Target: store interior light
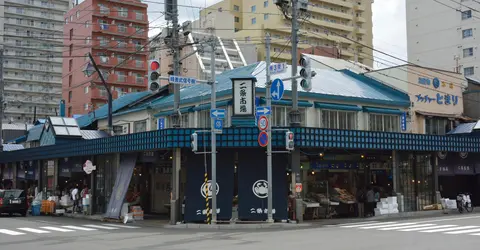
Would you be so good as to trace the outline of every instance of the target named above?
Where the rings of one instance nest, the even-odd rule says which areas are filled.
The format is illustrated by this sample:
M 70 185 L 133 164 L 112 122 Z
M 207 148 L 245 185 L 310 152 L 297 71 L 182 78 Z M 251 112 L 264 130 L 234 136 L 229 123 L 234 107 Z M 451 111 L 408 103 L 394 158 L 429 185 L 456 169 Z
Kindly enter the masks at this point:
M 289 176 L 291 174 L 287 172 L 287 176 Z
M 325 156 L 324 155 L 324 153 L 322 152 L 318 155 L 321 157 Z
M 311 175 L 315 175 L 315 172 L 314 171 L 310 172 L 313 174 Z
M 362 154 L 361 157 L 362 159 L 366 157 Z
M 172 160 L 173 158 L 171 155 L 169 159 Z
M 300 169 L 303 169 L 303 165 L 299 166 L 302 168 Z

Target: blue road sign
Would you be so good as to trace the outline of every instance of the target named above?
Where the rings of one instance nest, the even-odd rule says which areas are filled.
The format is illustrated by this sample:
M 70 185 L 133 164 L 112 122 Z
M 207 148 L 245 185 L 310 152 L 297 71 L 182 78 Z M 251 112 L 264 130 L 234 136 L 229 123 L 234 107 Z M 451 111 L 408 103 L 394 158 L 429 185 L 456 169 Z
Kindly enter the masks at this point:
M 286 69 L 286 63 L 274 63 L 269 66 L 270 72 L 271 74 L 275 74 L 284 72 Z
M 255 108 L 257 108 L 260 104 L 260 97 L 255 97 Z M 255 126 L 259 125 L 257 123 L 257 122 L 260 116 L 256 114 L 255 121 Z
M 222 133 L 223 127 L 223 120 L 219 119 L 215 119 L 214 122 L 214 132 L 217 133 Z
M 225 109 L 211 109 L 210 115 L 211 113 L 211 118 L 218 118 L 222 119 L 225 118 Z
M 270 115 L 271 113 L 271 107 L 256 107 L 256 114 L 257 116 L 266 115 Z
M 169 83 L 174 84 L 180 84 L 191 85 L 195 85 L 197 80 L 194 78 L 184 77 L 180 76 L 170 75 L 169 78 Z
M 284 92 L 284 85 L 282 80 L 278 78 L 272 82 L 272 83 L 270 91 L 271 93 L 272 100 L 273 100 L 277 101 L 282 99 Z
M 268 145 L 268 135 L 265 131 L 261 131 L 263 132 L 260 132 L 258 138 L 258 142 L 261 147 L 264 147 Z
M 162 130 L 165 129 L 165 119 L 166 118 L 162 117 L 158 119 L 157 122 L 157 128 L 158 130 Z

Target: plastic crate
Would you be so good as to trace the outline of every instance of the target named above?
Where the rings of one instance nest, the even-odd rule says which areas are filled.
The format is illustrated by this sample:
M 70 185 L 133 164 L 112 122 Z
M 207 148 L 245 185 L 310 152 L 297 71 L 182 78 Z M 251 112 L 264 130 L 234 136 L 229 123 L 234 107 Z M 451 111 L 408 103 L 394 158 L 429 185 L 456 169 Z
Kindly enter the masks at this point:
M 40 215 L 41 205 L 34 205 L 36 206 L 32 206 L 32 215 L 34 216 L 38 216 Z

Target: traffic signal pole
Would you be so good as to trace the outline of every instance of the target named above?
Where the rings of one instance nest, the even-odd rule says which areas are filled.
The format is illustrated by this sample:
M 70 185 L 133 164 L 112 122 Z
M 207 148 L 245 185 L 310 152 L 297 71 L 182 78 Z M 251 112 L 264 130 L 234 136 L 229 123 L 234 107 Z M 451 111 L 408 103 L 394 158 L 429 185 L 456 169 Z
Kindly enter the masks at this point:
M 268 144 L 267 145 L 267 175 L 268 191 L 267 204 L 268 212 L 267 223 L 274 223 L 273 215 L 272 211 L 273 211 L 273 188 L 272 165 L 272 150 L 271 139 L 272 135 L 271 124 L 271 113 L 267 116 L 269 121 L 267 125 Z M 271 77 L 270 66 L 271 62 L 270 53 L 270 46 L 271 38 L 268 32 L 265 39 L 266 51 L 266 97 L 267 107 L 271 107 Z
M 216 135 L 214 127 L 215 119 L 211 117 L 211 160 L 212 164 L 211 169 L 211 173 L 212 181 L 211 179 L 212 191 L 212 224 L 217 224 L 217 183 L 216 176 L 217 178 L 216 171 Z M 211 42 L 211 70 L 211 110 L 216 109 L 216 89 L 215 54 L 216 42 L 216 38 L 212 33 Z

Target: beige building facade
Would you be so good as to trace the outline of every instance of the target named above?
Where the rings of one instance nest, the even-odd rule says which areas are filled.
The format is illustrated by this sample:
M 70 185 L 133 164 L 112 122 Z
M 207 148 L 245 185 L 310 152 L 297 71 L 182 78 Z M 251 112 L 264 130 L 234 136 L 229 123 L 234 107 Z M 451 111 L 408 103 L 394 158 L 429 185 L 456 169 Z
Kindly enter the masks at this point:
M 411 102 L 411 106 L 406 117 L 407 133 L 434 134 L 445 134 L 456 126 L 459 122 L 469 120 L 469 118 L 464 116 L 463 98 L 462 94 L 467 85 L 467 81 L 462 75 L 458 73 L 409 65 L 400 66 L 368 72 L 364 74 L 372 78 L 403 91 L 409 95 Z
M 308 11 L 309 17 L 299 20 L 300 27 L 298 49 L 305 49 L 318 46 L 336 48 L 340 51 L 341 58 L 360 62 L 369 66 L 373 66 L 373 58 L 372 51 L 364 46 L 373 47 L 372 18 L 372 0 L 314 0 L 309 2 Z M 271 56 L 273 62 L 291 62 L 291 21 L 286 19 L 272 0 L 224 0 L 201 11 L 201 15 L 207 13 L 229 12 L 233 14 L 235 30 L 235 35 L 238 41 L 258 45 L 258 60 L 265 60 L 265 47 L 264 43 L 265 35 L 268 31 L 272 37 Z

